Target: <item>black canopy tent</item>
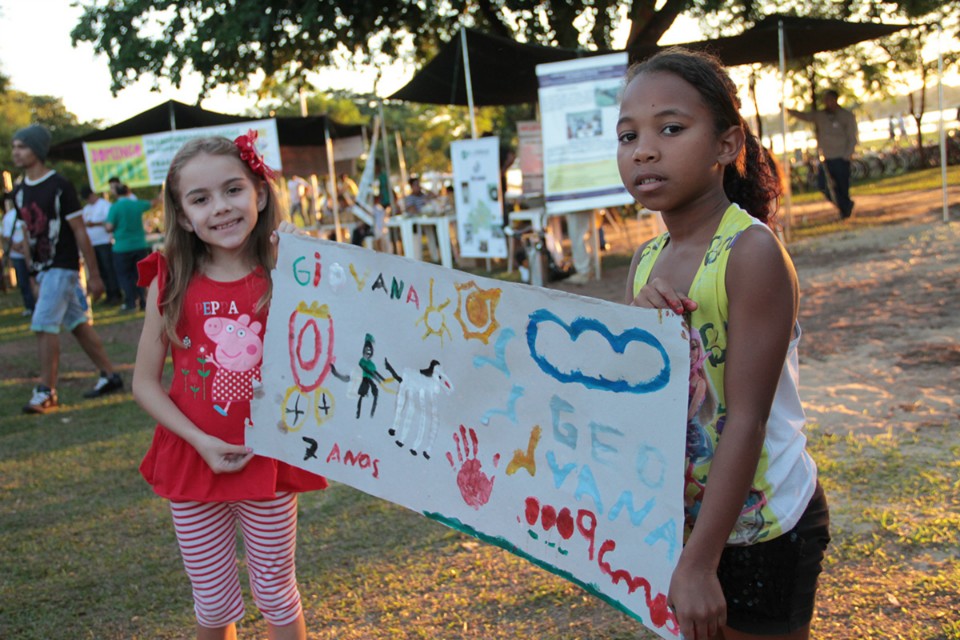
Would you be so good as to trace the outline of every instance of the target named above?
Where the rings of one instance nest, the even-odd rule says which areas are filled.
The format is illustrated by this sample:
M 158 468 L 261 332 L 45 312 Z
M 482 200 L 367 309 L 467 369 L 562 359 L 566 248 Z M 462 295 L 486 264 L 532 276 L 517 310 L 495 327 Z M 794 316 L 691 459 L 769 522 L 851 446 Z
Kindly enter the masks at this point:
M 715 55 L 727 66 L 757 63 L 777 64 L 780 59 L 780 47 L 779 38 L 781 26 L 783 30 L 785 55 L 788 59 L 805 57 L 820 52 L 838 50 L 857 43 L 884 37 L 909 26 L 905 24 L 889 24 L 803 17 L 774 14 L 766 17 L 739 35 L 685 43 L 678 45 L 691 49 L 709 52 Z M 628 50 L 631 61 L 642 59 L 650 54 L 647 46 Z
M 482 106 L 536 103 L 538 86 L 535 67 L 540 64 L 604 54 L 610 52 L 566 49 L 519 42 L 515 40 L 464 28 L 467 54 L 472 72 L 471 76 L 474 106 Z M 440 49 L 436 56 L 424 65 L 408 83 L 387 98 L 421 103 L 451 105 L 469 105 L 465 78 L 468 71 L 465 67 L 462 43 L 464 39 L 459 33 Z
M 714 54 L 727 66 L 755 63 L 778 63 L 780 54 L 779 36 L 782 23 L 786 57 L 791 59 L 842 48 L 859 42 L 883 37 L 910 26 L 906 24 L 887 24 L 801 17 L 774 14 L 766 17 L 740 35 L 685 43 L 677 45 Z M 474 104 L 478 106 L 532 103 L 537 101 L 537 82 L 535 69 L 538 64 L 619 52 L 611 50 L 588 51 L 539 46 L 465 29 Z M 468 105 L 465 73 L 460 35 L 450 40 L 408 83 L 387 98 L 433 104 Z M 635 45 L 627 50 L 631 62 L 641 60 L 664 48 L 656 45 Z
M 170 100 L 114 125 L 58 144 L 52 147 L 49 155 L 52 159 L 84 162 L 83 143 L 102 141 L 168 131 L 220 125 L 259 119 L 255 116 L 244 116 L 225 114 Z M 303 117 L 276 117 L 277 130 L 285 172 L 310 174 L 326 164 L 325 142 L 328 130 L 331 139 L 362 137 L 362 125 L 344 125 L 322 115 Z

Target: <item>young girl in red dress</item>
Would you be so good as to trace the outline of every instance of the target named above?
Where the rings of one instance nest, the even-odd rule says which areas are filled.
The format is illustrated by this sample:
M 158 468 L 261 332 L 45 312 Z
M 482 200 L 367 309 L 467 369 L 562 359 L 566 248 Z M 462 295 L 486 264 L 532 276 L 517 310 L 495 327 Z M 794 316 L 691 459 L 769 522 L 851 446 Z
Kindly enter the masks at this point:
M 244 615 L 235 539 L 238 525 L 243 540 L 253 598 L 268 624 L 271 639 L 302 640 L 307 637 L 295 570 L 297 492 L 326 488 L 325 479 L 274 460 L 254 455 L 244 444 L 244 429 L 250 419 L 250 401 L 259 385 L 265 323 L 271 294 L 270 270 L 275 262 L 275 246 L 270 239 L 280 220 L 279 202 L 271 182 L 272 174 L 254 147 L 254 131 L 233 141 L 220 137 L 196 139 L 186 143 L 174 157 L 167 177 L 164 202 L 165 230 L 164 251 L 154 253 L 139 264 L 141 286 L 148 287 L 147 309 L 137 354 L 132 390 L 137 401 L 158 423 L 151 446 L 139 469 L 156 493 L 170 501 L 175 529 L 186 571 L 192 583 L 199 640 L 236 638 L 236 623 Z M 174 374 L 169 390 L 162 386 L 162 373 L 168 352 L 172 353 Z

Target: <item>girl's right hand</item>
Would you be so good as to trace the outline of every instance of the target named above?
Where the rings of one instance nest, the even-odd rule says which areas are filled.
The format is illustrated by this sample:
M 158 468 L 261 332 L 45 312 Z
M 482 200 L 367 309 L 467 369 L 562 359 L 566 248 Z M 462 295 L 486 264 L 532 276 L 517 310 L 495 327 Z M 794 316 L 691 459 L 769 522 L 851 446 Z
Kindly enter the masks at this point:
M 693 311 L 698 307 L 697 303 L 682 293 L 677 291 L 661 278 L 656 278 L 648 282 L 632 300 L 631 305 L 645 308 L 666 309 L 672 310 L 679 315 Z
M 196 448 L 199 454 L 215 474 L 235 473 L 241 471 L 250 461 L 255 456 L 251 448 L 240 445 L 233 445 L 225 442 L 213 436 L 207 436 Z

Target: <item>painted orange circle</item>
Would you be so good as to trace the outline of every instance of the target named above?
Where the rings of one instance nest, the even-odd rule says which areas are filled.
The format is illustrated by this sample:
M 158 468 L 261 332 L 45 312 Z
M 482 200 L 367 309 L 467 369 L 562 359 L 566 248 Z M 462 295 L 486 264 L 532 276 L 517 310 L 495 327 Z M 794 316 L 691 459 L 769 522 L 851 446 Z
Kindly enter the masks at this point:
M 465 308 L 466 308 L 467 316 L 473 325 L 479 327 L 484 327 L 489 321 L 489 310 L 487 302 L 483 296 L 475 291 L 467 296 Z

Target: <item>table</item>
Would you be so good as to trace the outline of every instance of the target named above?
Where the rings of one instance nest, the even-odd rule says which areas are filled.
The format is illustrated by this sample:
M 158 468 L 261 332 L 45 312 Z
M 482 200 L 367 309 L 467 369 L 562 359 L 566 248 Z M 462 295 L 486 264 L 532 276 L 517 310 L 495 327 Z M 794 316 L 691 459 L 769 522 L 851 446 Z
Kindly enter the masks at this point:
M 388 228 L 399 228 L 404 256 L 418 260 L 423 260 L 421 234 L 414 230 L 414 225 L 425 226 L 431 226 L 435 228 L 441 263 L 444 267 L 453 268 L 452 243 L 450 225 L 456 221 L 456 215 L 422 216 L 396 215 L 390 217 L 386 224 Z

